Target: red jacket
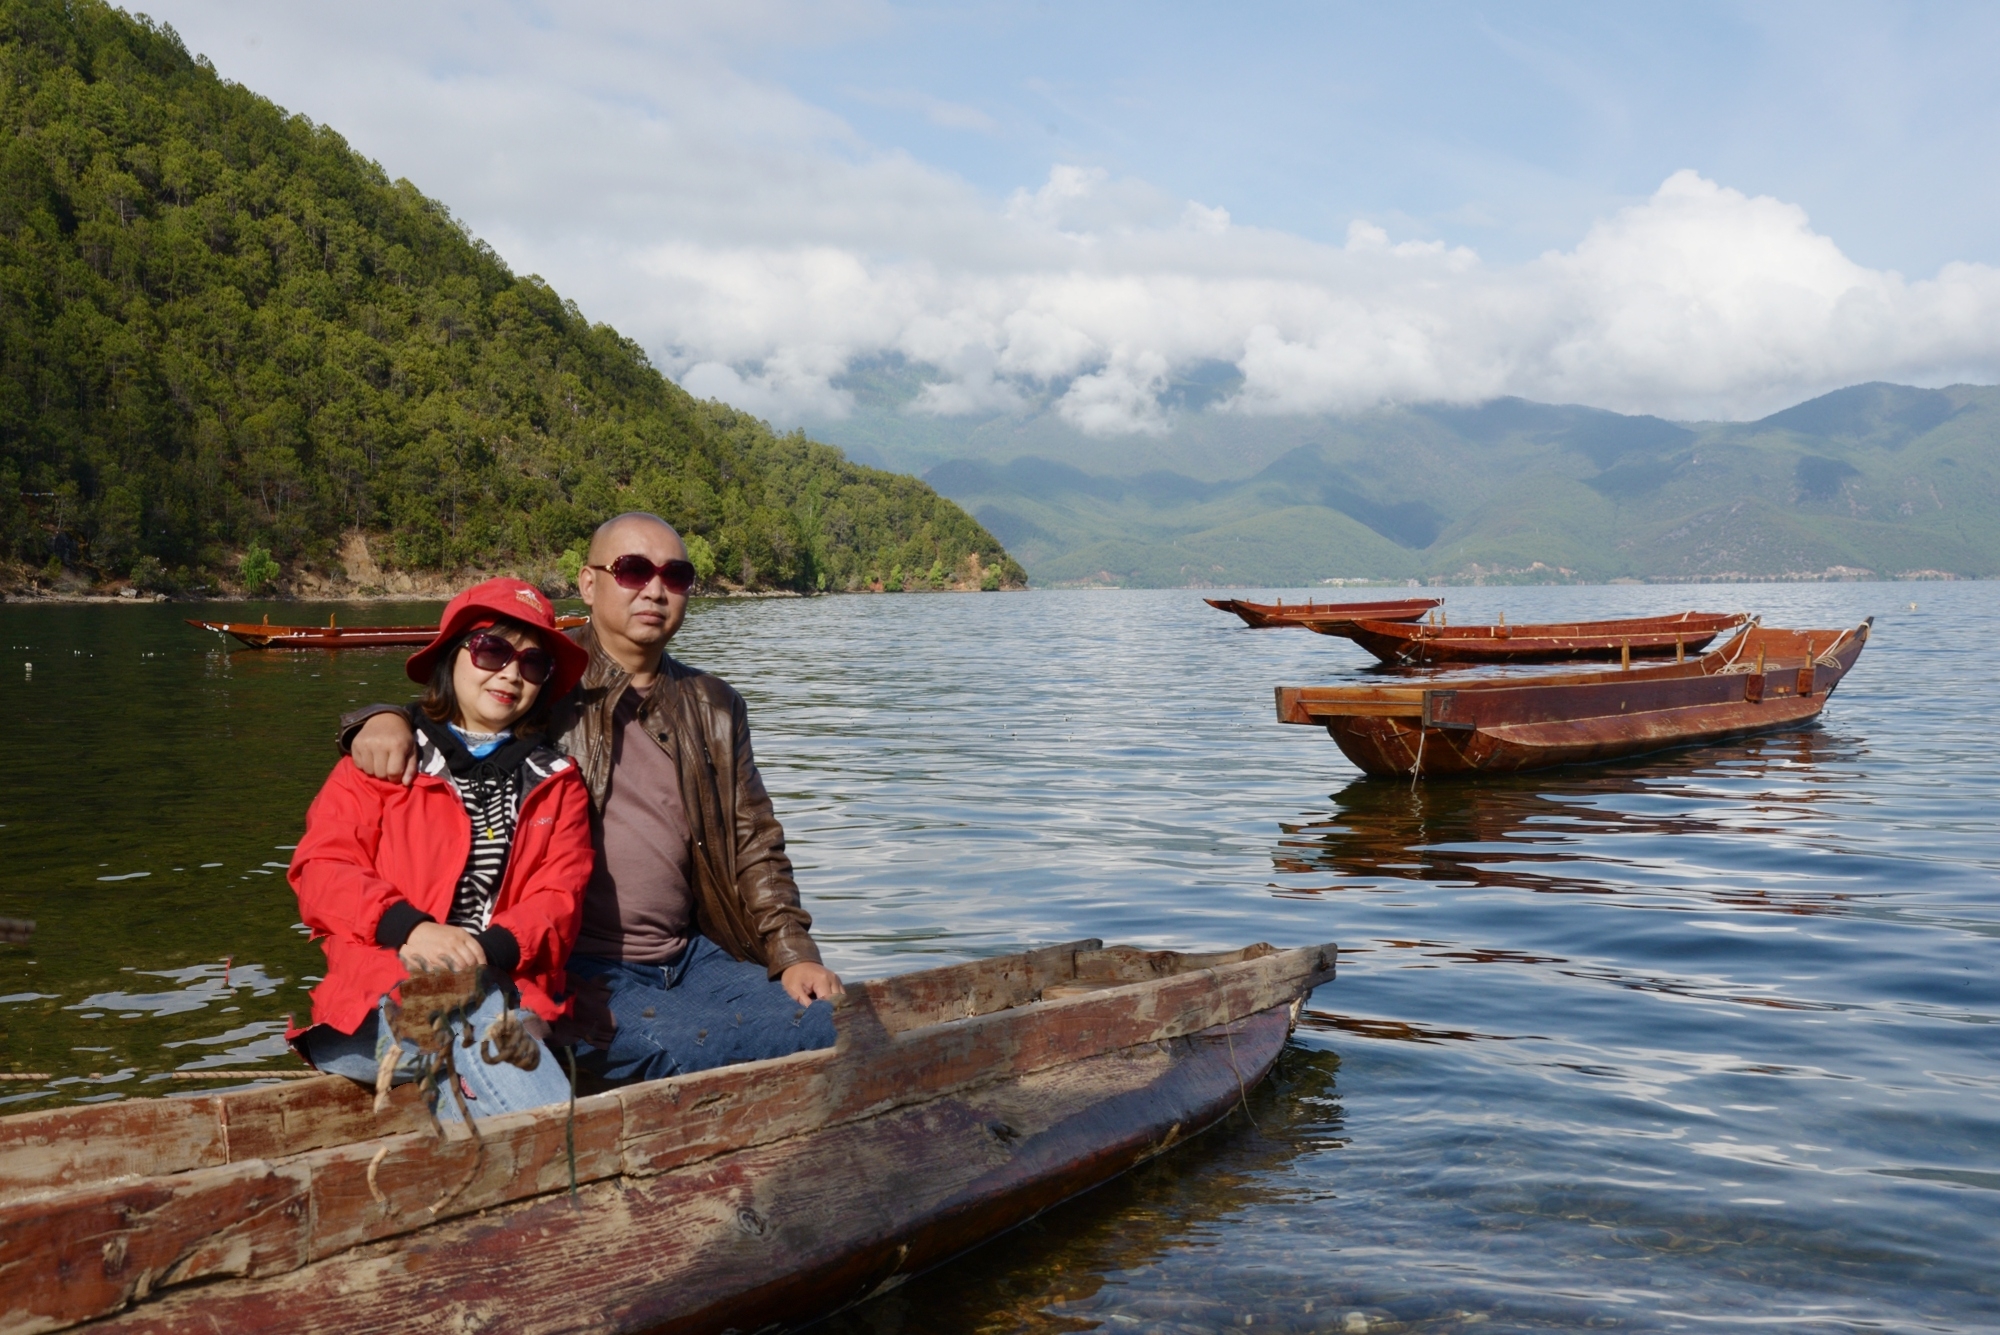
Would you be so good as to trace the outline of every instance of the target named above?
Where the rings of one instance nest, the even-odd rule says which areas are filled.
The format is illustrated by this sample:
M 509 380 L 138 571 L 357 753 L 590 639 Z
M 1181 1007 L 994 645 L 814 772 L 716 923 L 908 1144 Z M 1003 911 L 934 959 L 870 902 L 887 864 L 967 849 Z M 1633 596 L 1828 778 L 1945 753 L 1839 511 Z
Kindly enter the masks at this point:
M 471 849 L 472 829 L 462 800 L 447 778 L 420 773 L 409 788 L 367 777 L 343 757 L 308 810 L 306 828 L 288 871 L 305 923 L 326 950 L 328 973 L 312 993 L 312 1021 L 353 1034 L 385 993 L 392 992 L 407 974 L 396 952 L 376 943 L 376 927 L 388 908 L 402 900 L 443 923 Z M 526 1007 L 551 1022 L 569 1009 L 563 967 L 579 931 L 583 896 L 594 865 L 588 792 L 573 761 L 558 757 L 524 798 L 490 924 L 510 931 L 521 949 L 514 979 Z

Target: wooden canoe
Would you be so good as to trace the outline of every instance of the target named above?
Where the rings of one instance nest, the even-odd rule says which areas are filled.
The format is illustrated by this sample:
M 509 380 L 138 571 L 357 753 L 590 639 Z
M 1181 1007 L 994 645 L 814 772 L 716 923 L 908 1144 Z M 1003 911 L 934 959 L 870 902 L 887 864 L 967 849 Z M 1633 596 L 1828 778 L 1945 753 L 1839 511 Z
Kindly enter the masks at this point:
M 1680 662 L 1583 673 L 1447 678 L 1394 686 L 1277 687 L 1277 709 L 1280 722 L 1324 726 L 1350 760 L 1369 775 L 1423 777 L 1520 770 L 1607 759 L 1797 727 L 1811 722 L 1856 661 L 1869 635 L 1872 619 L 1851 630 L 1783 630 L 1755 625 L 1708 654 Z
M 1568 661 L 1617 660 L 1625 656 L 1658 657 L 1700 652 L 1719 634 L 1747 623 L 1748 615 L 1690 612 L 1669 616 L 1572 623 L 1463 625 L 1401 624 L 1366 618 L 1343 626 L 1308 623 L 1313 630 L 1355 641 L 1385 663 L 1400 666 L 1419 666 L 1432 663 L 1483 662 L 1538 663 Z
M 1268 628 L 1307 626 L 1317 629 L 1320 623 L 1345 626 L 1360 618 L 1392 623 L 1414 621 L 1442 603 L 1440 599 L 1419 598 L 1387 601 L 1348 603 L 1259 603 L 1235 599 L 1203 599 L 1209 606 L 1237 615 L 1250 628 Z
M 267 619 L 261 623 L 212 622 L 190 619 L 185 624 L 230 635 L 252 648 L 334 649 L 382 646 L 420 646 L 428 644 L 438 631 L 435 625 L 417 626 L 339 627 L 331 615 L 326 626 L 272 626 Z M 556 619 L 558 627 L 565 630 L 587 624 L 586 616 L 559 615 Z
M 1307 994 L 1334 976 L 1335 948 L 1250 948 L 1205 957 L 1080 942 L 851 986 L 838 1011 L 835 1048 L 620 1088 L 562 1106 L 482 1121 L 479 1140 L 431 1133 L 406 1087 L 378 1119 L 370 1091 L 334 1076 L 211 1095 L 79 1106 L 0 1119 L 0 1333 L 54 1330 L 364 1332 L 437 1330 L 722 1332 L 778 1330 L 863 1300 L 1193 1136 L 1239 1106 L 1277 1058 Z

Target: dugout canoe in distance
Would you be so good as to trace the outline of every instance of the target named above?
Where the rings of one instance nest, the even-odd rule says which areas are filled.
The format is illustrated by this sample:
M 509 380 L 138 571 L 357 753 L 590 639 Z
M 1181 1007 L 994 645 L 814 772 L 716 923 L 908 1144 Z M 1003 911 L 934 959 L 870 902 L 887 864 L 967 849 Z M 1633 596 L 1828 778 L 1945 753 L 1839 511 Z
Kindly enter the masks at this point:
M 429 644 L 438 632 L 435 625 L 409 626 L 339 627 L 333 615 L 326 626 L 272 626 L 266 617 L 263 623 L 212 622 L 188 619 L 185 624 L 232 636 L 250 648 L 329 649 L 392 646 L 421 646 Z M 587 624 L 588 616 L 560 615 L 555 618 L 558 630 L 568 630 Z
M 1361 619 L 1345 624 L 1304 622 L 1319 633 L 1350 639 L 1385 663 L 1398 667 L 1456 663 L 1549 663 L 1567 661 L 1613 661 L 1625 656 L 1682 658 L 1701 651 L 1720 634 L 1749 622 L 1748 614 L 1687 612 L 1670 616 L 1548 624 L 1474 624 L 1470 625 L 1402 624 L 1376 619 Z
M 371 1090 L 333 1076 L 193 1098 L 127 1100 L 0 1118 L 0 1332 L 269 1330 L 340 1333 L 451 1330 L 724 1332 L 786 1330 L 867 1298 L 1200 1133 L 1238 1107 L 1275 1061 L 1309 992 L 1334 978 L 1335 946 L 1280 950 L 1264 945 L 1204 956 L 1087 941 L 852 985 L 837 1011 L 835 1048 L 623 1087 L 560 1106 L 480 1121 L 480 1137 L 435 1135 L 407 1086 L 378 1119 Z
M 1367 775 L 1423 778 L 1536 769 L 1615 758 L 1805 726 L 1815 720 L 1863 650 L 1873 618 L 1850 630 L 1787 630 L 1752 624 L 1729 642 L 1697 658 L 1655 665 L 1559 674 L 1439 678 L 1406 684 L 1275 688 L 1279 722 L 1324 726 L 1345 755 Z
M 1306 627 L 1318 630 L 1321 625 L 1338 626 L 1350 625 L 1361 617 L 1387 623 L 1413 622 L 1423 617 L 1426 612 L 1441 605 L 1442 599 L 1428 598 L 1346 603 L 1260 603 L 1236 599 L 1205 599 L 1209 606 L 1236 615 L 1250 628 Z

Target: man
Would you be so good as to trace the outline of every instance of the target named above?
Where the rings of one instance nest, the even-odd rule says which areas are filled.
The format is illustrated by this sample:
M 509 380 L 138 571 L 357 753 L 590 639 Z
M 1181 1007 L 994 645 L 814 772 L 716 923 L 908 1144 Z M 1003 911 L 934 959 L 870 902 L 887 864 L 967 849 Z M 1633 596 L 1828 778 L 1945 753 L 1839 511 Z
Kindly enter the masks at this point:
M 830 1001 L 841 992 L 838 978 L 821 964 L 784 847 L 784 835 L 754 761 L 744 700 L 726 682 L 680 663 L 664 651 L 683 621 L 694 572 L 678 532 L 653 514 L 627 513 L 606 522 L 595 533 L 577 583 L 592 620 L 577 636 L 592 658 L 582 682 L 556 712 L 550 735 L 578 763 L 591 794 L 597 865 L 585 897 L 582 931 L 567 970 L 580 995 L 592 999 L 577 1059 L 609 1081 L 649 1079 L 828 1046 L 835 1042 Z M 354 763 L 376 779 L 411 781 L 416 759 L 406 713 L 381 705 L 343 721 L 365 719 L 351 740 Z

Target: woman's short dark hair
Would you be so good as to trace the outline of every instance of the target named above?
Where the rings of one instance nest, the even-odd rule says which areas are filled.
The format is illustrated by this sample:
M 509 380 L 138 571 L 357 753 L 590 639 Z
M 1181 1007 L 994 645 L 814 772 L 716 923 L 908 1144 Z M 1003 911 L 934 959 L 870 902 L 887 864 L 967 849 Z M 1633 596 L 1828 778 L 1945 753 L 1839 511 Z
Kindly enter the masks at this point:
M 460 650 L 472 635 L 494 630 L 519 631 L 546 649 L 540 630 L 510 618 L 500 617 L 491 625 L 472 629 L 452 641 L 445 652 L 438 655 L 433 668 L 431 679 L 420 698 L 419 705 L 426 716 L 439 723 L 448 723 L 460 713 L 454 683 L 455 666 Z M 556 701 L 548 682 L 544 682 L 533 706 L 512 726 L 516 734 L 539 733 L 545 731 Z

